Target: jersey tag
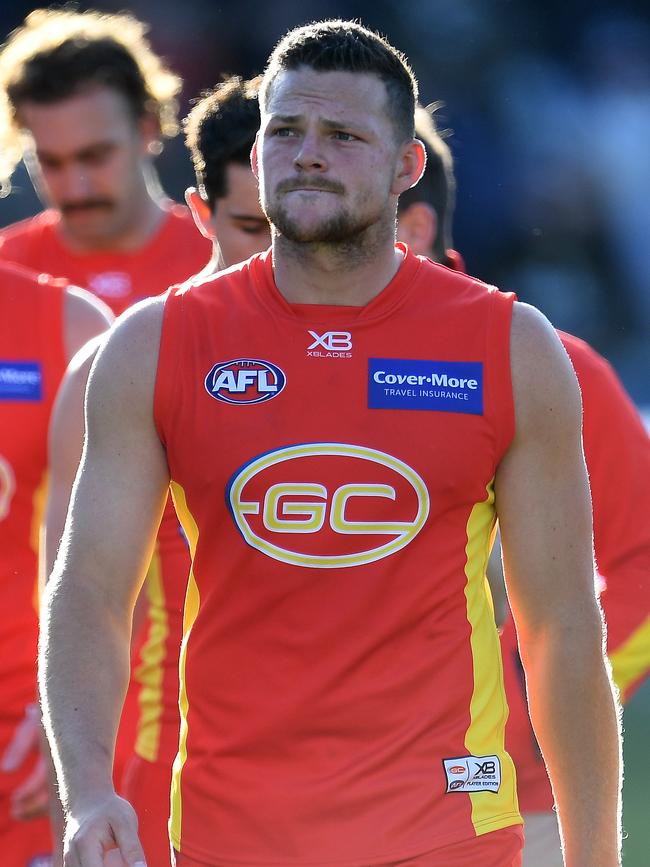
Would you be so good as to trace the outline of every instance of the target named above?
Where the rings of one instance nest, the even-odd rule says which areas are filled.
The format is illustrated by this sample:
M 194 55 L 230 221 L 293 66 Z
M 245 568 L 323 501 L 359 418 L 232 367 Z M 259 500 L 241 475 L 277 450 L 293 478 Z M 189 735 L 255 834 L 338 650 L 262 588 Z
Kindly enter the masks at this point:
M 370 358 L 368 374 L 368 405 L 370 409 L 395 409 L 441 411 L 483 415 L 483 362 L 458 362 Z
M 39 401 L 43 400 L 42 375 L 41 365 L 37 362 L 5 361 L 0 359 L 0 401 Z
M 446 793 L 455 792 L 469 792 L 488 791 L 498 793 L 501 782 L 501 764 L 498 755 L 478 756 L 471 755 L 463 757 L 443 759 L 443 763 L 447 782 Z

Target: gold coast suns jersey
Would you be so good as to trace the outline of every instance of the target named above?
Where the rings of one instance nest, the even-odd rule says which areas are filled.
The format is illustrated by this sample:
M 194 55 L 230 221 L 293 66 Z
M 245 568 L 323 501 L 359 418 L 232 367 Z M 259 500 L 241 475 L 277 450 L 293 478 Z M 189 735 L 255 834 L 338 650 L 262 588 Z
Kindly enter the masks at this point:
M 63 327 L 63 307 L 66 282 L 33 273 L 17 265 L 0 262 L 0 584 L 2 611 L 0 626 L 0 678 L 2 693 L 0 712 L 0 742 L 5 743 L 28 705 L 36 698 L 36 658 L 38 627 L 37 602 L 38 535 L 45 494 L 48 422 L 55 394 L 66 367 Z
M 166 301 L 155 398 L 156 425 L 167 452 L 175 504 L 193 550 L 181 655 L 181 734 L 172 790 L 171 836 L 174 848 L 205 864 L 366 865 L 398 860 L 519 823 L 513 765 L 504 748 L 505 702 L 499 646 L 485 572 L 495 524 L 494 475 L 515 428 L 508 356 L 513 297 L 403 250 L 404 260 L 392 282 L 365 307 L 289 305 L 276 289 L 270 252 L 191 286 L 171 290 Z

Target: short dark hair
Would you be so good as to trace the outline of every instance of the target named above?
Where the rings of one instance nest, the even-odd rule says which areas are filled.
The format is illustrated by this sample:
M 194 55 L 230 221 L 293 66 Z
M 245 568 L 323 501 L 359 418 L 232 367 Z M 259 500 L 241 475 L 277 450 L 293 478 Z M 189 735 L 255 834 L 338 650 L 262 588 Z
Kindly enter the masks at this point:
M 249 164 L 251 151 L 260 122 L 258 93 L 261 76 L 247 81 L 238 76 L 230 76 L 212 90 L 203 94 L 183 122 L 186 144 L 190 151 L 200 193 L 214 211 L 217 199 L 227 196 L 227 163 Z
M 46 104 L 65 99 L 86 88 L 97 85 L 110 87 L 123 95 L 136 119 L 150 113 L 157 118 L 163 135 L 171 136 L 177 133 L 177 98 L 182 82 L 153 51 L 146 36 L 148 28 L 145 23 L 126 13 L 112 15 L 91 10 L 80 13 L 69 9 L 37 9 L 28 15 L 22 26 L 13 31 L 0 49 L 0 150 L 11 155 L 11 160 L 6 160 L 2 180 L 7 180 L 22 155 L 19 132 L 19 108 L 24 101 Z
M 345 21 L 340 19 L 312 23 L 289 31 L 276 46 L 271 55 L 264 73 L 260 93 L 261 106 L 266 105 L 270 88 L 278 73 L 283 70 L 294 70 L 304 65 L 318 72 L 338 71 L 375 74 L 384 84 L 387 92 L 389 113 L 400 141 L 412 138 L 414 134 L 413 116 L 418 92 L 417 80 L 405 56 L 380 35 L 353 21 Z
M 446 251 L 453 246 L 452 235 L 452 221 L 455 202 L 456 185 L 453 166 L 453 157 L 450 149 L 437 128 L 434 117 L 435 111 L 441 106 L 438 102 L 426 107 L 418 105 L 415 112 L 415 133 L 425 146 L 427 158 L 426 167 L 423 175 L 417 184 L 400 195 L 398 202 L 398 212 L 408 208 L 411 204 L 424 201 L 434 209 L 438 220 L 438 228 L 434 248 L 437 258 L 444 263 L 446 259 Z

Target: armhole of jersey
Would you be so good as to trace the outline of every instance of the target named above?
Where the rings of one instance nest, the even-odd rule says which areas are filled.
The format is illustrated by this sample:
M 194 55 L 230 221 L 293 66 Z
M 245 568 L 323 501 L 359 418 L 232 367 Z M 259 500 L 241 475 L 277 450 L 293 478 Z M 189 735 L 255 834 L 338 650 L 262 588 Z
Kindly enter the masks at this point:
M 490 298 L 487 334 L 488 356 L 491 361 L 488 367 L 490 390 L 495 399 L 493 406 L 493 421 L 495 432 L 495 462 L 498 466 L 515 434 L 515 420 L 510 353 L 512 312 L 516 296 L 512 293 L 504 293 L 490 286 Z
M 178 287 L 171 287 L 164 295 L 165 299 L 154 393 L 154 421 L 158 435 L 163 445 L 167 444 L 167 422 L 170 418 L 171 397 L 176 384 L 176 376 L 179 359 L 181 355 L 182 323 L 182 294 L 179 295 Z

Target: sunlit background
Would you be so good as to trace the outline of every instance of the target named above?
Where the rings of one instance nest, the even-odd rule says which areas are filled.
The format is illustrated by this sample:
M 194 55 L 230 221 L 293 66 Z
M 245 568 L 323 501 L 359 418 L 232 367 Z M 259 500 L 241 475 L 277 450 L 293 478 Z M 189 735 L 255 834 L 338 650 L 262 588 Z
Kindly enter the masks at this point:
M 354 17 L 382 32 L 409 56 L 420 82 L 422 102 L 443 102 L 437 116 L 454 153 L 459 186 L 454 236 L 470 272 L 539 306 L 557 326 L 585 338 L 612 362 L 640 408 L 650 408 L 650 3 L 627 0 L 612 2 L 569 0 L 433 0 L 345 2 L 302 0 L 212 2 L 208 0 L 136 0 L 130 4 L 99 2 L 92 7 L 110 11 L 129 10 L 150 23 L 152 43 L 184 77 L 183 114 L 190 100 L 226 73 L 259 73 L 272 46 L 289 27 L 322 17 Z M 632 702 L 627 712 L 626 867 L 650 866 L 650 749 L 650 688 L 646 687 Z M 177 200 L 193 177 L 181 139 L 168 144 L 159 164 L 164 187 Z M 12 196 L 0 202 L 0 226 L 35 212 L 39 206 L 23 168 L 16 173 Z M 3 37 L 37 6 L 14 1 L 0 9 L 0 30 Z

